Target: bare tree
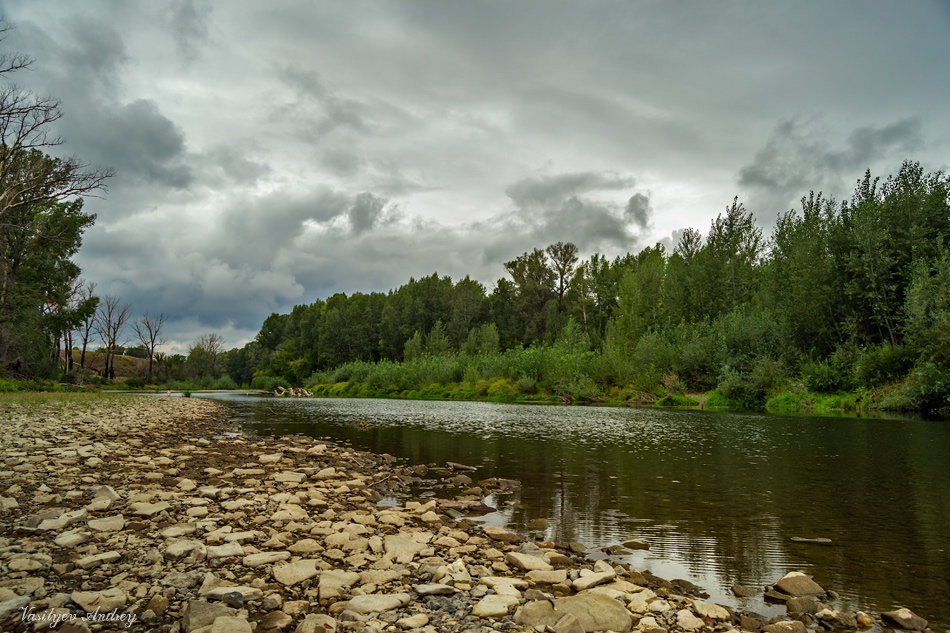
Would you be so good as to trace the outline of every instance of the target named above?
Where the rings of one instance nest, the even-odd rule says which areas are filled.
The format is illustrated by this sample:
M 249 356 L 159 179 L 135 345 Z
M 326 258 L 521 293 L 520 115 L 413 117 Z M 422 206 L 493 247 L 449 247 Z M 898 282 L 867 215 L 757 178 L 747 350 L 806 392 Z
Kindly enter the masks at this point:
M 216 361 L 217 357 L 223 350 L 223 338 L 214 332 L 202 336 L 197 339 L 194 346 L 205 351 L 209 356 L 211 360 L 211 370 L 213 376 L 216 369 Z
M 156 347 L 165 343 L 165 339 L 159 339 L 162 326 L 167 317 L 163 312 L 157 318 L 152 318 L 146 313 L 141 319 L 133 324 L 133 328 L 138 339 L 146 350 L 148 358 L 148 365 L 147 382 L 150 382 L 152 377 L 153 363 Z
M 23 208 L 30 209 L 47 204 L 87 195 L 104 188 L 106 180 L 114 171 L 105 169 L 91 170 L 75 158 L 65 158 L 47 161 L 43 149 L 61 145 L 62 139 L 50 133 L 49 127 L 63 116 L 58 101 L 49 97 L 41 97 L 8 83 L 0 88 L 0 184 L 0 227 L 21 226 L 13 217 L 16 210 Z M 5 79 L 8 74 L 30 67 L 33 61 L 30 57 L 18 54 L 0 56 L 0 78 Z M 9 25 L 0 20 L 0 41 L 10 29 Z M 31 166 L 15 165 L 17 157 L 26 157 Z
M 89 313 L 79 325 L 76 331 L 82 344 L 80 359 L 80 367 L 85 368 L 85 359 L 88 343 L 94 331 L 96 312 L 94 311 Z M 98 300 L 94 294 L 96 283 L 87 281 L 80 286 L 79 291 L 81 301 Z
M 114 360 L 115 352 L 122 333 L 129 316 L 129 305 L 120 303 L 118 298 L 108 294 L 100 305 L 95 320 L 95 328 L 103 343 L 105 350 L 105 363 L 103 371 L 103 376 L 111 379 L 115 378 Z

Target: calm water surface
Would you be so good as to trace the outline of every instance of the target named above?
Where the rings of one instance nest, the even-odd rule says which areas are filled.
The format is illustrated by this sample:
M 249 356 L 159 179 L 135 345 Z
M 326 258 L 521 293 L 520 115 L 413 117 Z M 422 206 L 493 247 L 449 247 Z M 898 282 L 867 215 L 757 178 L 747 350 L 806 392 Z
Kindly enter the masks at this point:
M 756 601 L 736 601 L 729 588 L 734 583 L 763 586 L 796 569 L 813 575 L 823 587 L 840 592 L 842 606 L 877 611 L 906 606 L 930 620 L 933 631 L 950 630 L 950 424 L 940 421 L 789 417 L 766 415 L 584 407 L 561 407 L 484 403 L 347 399 L 275 399 L 230 395 L 220 396 L 248 432 L 264 434 L 302 433 L 331 439 L 361 450 L 390 453 L 412 464 L 455 461 L 479 467 L 475 480 L 494 476 L 521 480 L 524 489 L 512 497 L 486 499 L 500 510 L 486 520 L 525 532 L 531 519 L 548 519 L 547 538 L 560 541 L 577 540 L 594 549 L 635 539 L 650 546 L 619 559 L 667 578 L 686 578 L 704 587 L 715 600 L 769 614 L 779 612 Z M 791 537 L 830 538 L 832 545 L 792 543 Z M 357 425 L 356 420 L 369 420 L 373 426 Z

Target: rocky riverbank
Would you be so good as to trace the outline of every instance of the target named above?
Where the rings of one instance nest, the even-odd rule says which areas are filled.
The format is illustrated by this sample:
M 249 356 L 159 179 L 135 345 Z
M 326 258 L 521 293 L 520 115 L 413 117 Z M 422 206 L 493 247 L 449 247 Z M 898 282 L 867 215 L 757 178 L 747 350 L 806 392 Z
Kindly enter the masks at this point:
M 671 582 L 615 564 L 585 559 L 583 545 L 534 542 L 500 528 L 483 527 L 466 517 L 480 510 L 485 489 L 508 485 L 507 481 L 471 482 L 462 465 L 450 464 L 438 475 L 454 488 L 452 497 L 387 507 L 377 504 L 383 498 L 401 497 L 426 469 L 402 466 L 389 456 L 359 452 L 307 437 L 253 437 L 232 434 L 221 408 L 212 402 L 185 398 L 120 397 L 77 403 L 29 406 L 0 399 L 0 625 L 3 631 L 67 631 L 133 630 L 172 633 L 286 633 L 407 631 L 419 633 L 506 631 L 638 631 L 642 633 L 761 631 L 768 633 L 804 633 L 806 628 L 843 629 L 886 627 L 925 629 L 928 623 L 905 609 L 876 616 L 835 610 L 832 595 L 803 574 L 791 573 L 766 590 L 766 598 L 787 604 L 788 616 L 771 620 L 704 601 L 700 590 L 684 582 Z

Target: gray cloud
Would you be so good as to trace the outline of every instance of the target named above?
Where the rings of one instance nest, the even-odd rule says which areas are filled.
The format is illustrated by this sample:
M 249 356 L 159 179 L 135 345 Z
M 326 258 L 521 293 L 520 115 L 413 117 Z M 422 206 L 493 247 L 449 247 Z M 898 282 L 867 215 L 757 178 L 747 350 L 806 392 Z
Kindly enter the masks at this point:
M 146 100 L 138 100 L 131 103 L 102 110 L 99 115 L 83 121 L 81 127 L 68 129 L 69 137 L 82 144 L 88 149 L 89 154 L 98 158 L 98 162 L 107 163 L 121 168 L 123 176 L 139 178 L 177 189 L 185 188 L 193 181 L 190 167 L 183 163 L 185 147 L 183 134 L 179 128 L 160 112 L 156 103 Z
M 649 195 L 641 193 L 637 193 L 629 198 L 625 211 L 625 217 L 641 229 L 646 229 L 649 223 L 651 211 Z
M 192 0 L 180 0 L 175 6 L 171 13 L 170 20 L 176 43 L 178 44 L 180 56 L 186 64 L 194 62 L 198 56 L 200 44 L 204 43 L 208 35 L 208 20 L 212 9 L 203 2 Z
M 752 198 L 751 207 L 762 220 L 771 220 L 778 214 L 792 207 L 796 201 L 810 190 L 821 190 L 832 196 L 839 197 L 848 193 L 846 185 L 866 169 L 879 166 L 882 161 L 889 161 L 892 169 L 922 145 L 922 124 L 919 117 L 909 117 L 881 127 L 865 126 L 854 129 L 840 146 L 834 147 L 827 140 L 829 133 L 815 122 L 807 122 L 797 118 L 780 122 L 762 148 L 758 150 L 750 163 L 739 170 L 738 183 L 749 191 Z
M 369 192 L 365 192 L 358 195 L 348 212 L 349 221 L 354 233 L 358 234 L 363 233 L 373 227 L 379 219 L 385 204 L 385 200 L 378 198 Z
M 546 206 L 561 204 L 566 198 L 597 190 L 617 190 L 631 188 L 635 183 L 632 178 L 609 173 L 580 172 L 527 178 L 514 183 L 504 191 L 518 207 L 525 207 L 533 205 Z

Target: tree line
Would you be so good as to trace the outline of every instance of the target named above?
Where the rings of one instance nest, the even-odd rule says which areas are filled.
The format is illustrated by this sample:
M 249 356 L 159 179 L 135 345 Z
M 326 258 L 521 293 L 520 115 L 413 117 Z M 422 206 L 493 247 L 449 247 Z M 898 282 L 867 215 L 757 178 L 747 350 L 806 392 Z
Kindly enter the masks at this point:
M 738 198 L 713 220 L 707 232 L 686 228 L 671 251 L 658 244 L 611 260 L 598 253 L 581 260 L 573 243 L 561 242 L 528 251 L 503 264 L 507 273 L 490 291 L 469 276 L 457 281 L 435 274 L 408 282 L 391 292 L 340 294 L 267 317 L 255 341 L 242 348 L 247 372 L 300 384 L 363 382 L 380 389 L 421 389 L 427 384 L 471 383 L 505 378 L 513 391 L 595 397 L 626 388 L 654 394 L 714 390 L 726 400 L 755 407 L 776 394 L 870 390 L 883 406 L 932 410 L 947 407 L 950 382 L 950 179 L 942 172 L 926 173 L 919 163 L 906 160 L 896 174 L 880 179 L 868 172 L 857 182 L 852 197 L 839 203 L 813 191 L 801 199 L 801 207 L 782 214 L 768 238 Z M 445 371 L 419 375 L 412 367 L 439 357 Z M 485 363 L 485 357 L 508 358 L 507 362 Z

